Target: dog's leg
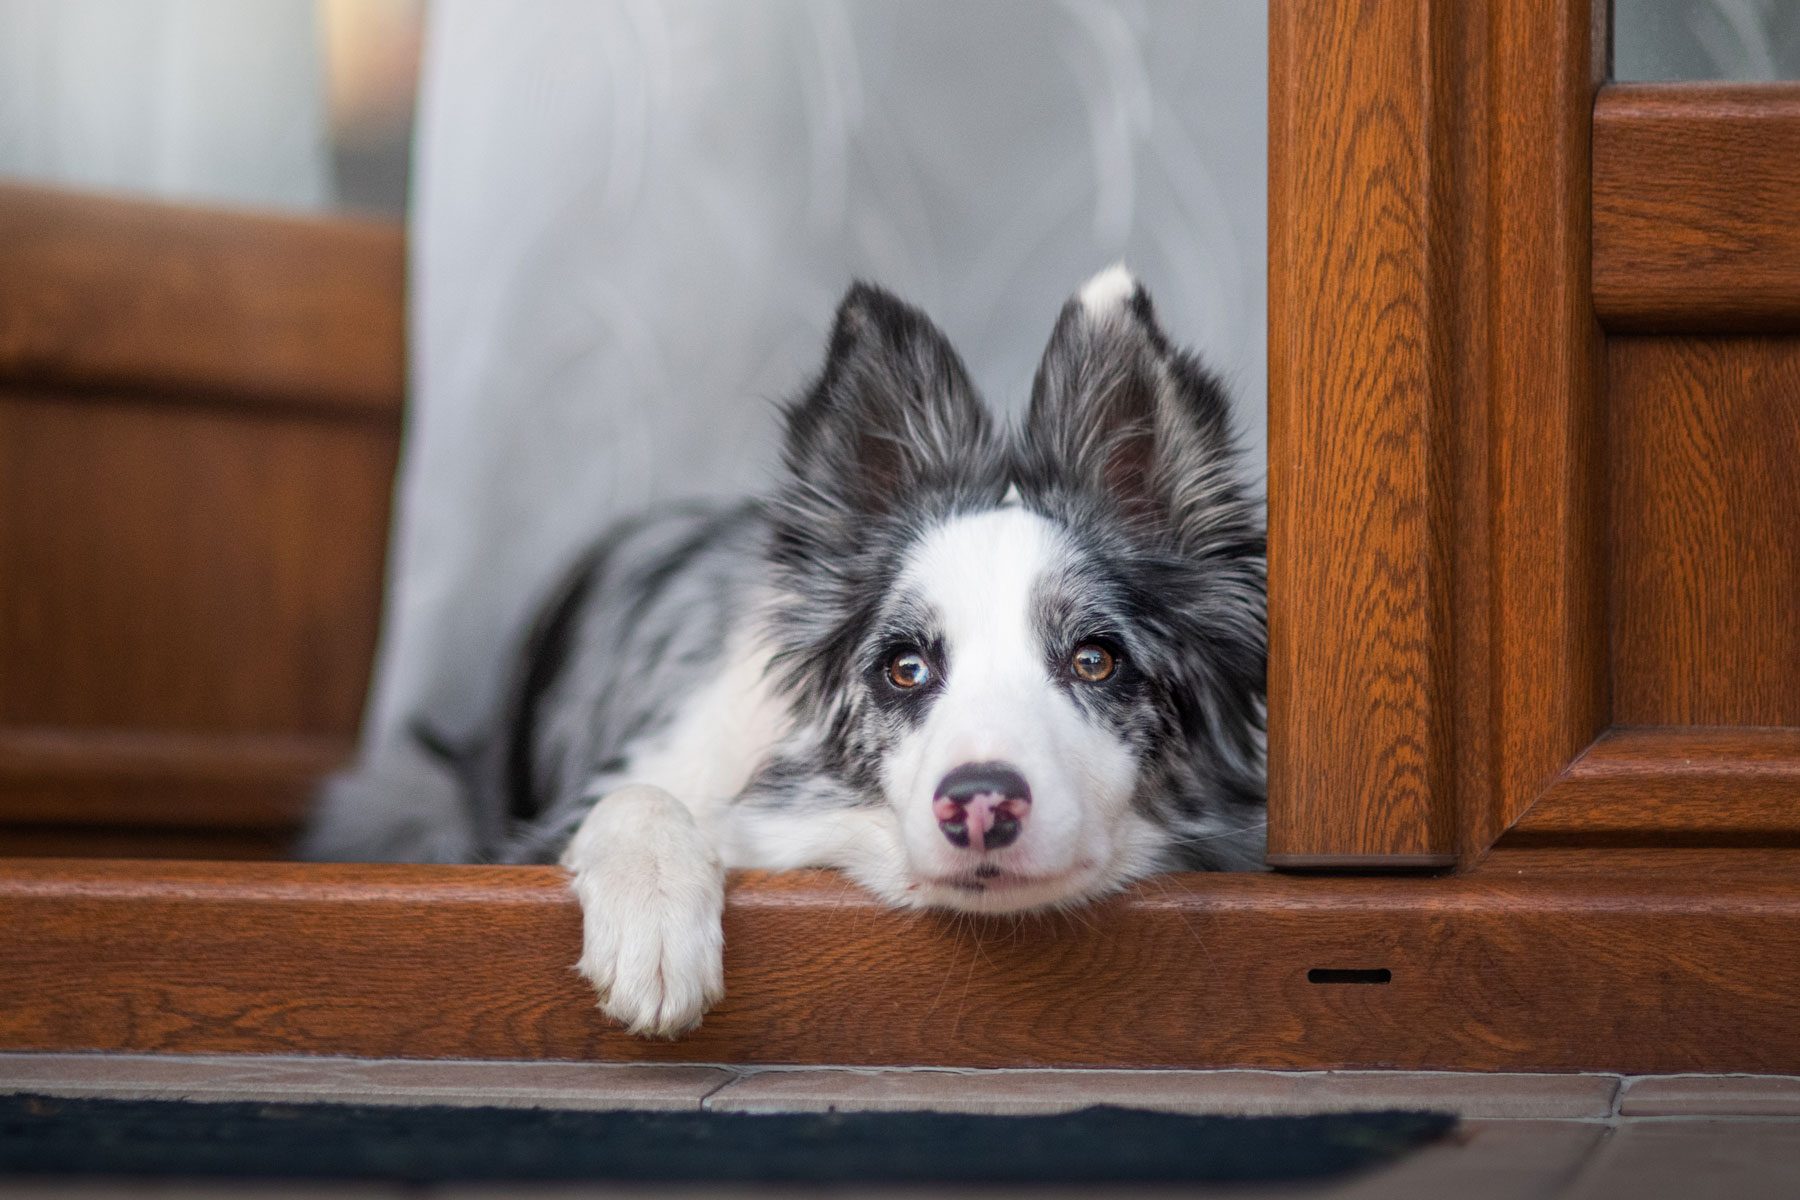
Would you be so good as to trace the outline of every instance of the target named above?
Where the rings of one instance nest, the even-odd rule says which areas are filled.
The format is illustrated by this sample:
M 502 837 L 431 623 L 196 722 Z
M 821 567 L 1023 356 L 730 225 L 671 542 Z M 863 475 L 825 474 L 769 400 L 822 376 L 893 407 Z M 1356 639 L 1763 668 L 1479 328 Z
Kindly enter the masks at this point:
M 673 1037 L 698 1025 L 703 1015 L 723 995 L 722 928 L 724 874 L 719 855 L 686 806 L 665 789 L 648 785 L 629 785 L 604 795 L 586 815 L 562 858 L 583 912 L 583 951 L 576 969 L 598 989 L 601 1009 L 639 1036 Z

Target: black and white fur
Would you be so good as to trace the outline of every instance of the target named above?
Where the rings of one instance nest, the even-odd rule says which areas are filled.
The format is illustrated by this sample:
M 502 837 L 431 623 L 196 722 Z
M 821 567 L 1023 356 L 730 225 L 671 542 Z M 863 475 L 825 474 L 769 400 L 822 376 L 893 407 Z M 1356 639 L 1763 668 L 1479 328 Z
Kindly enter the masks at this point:
M 1146 292 L 1120 267 L 1096 275 L 1062 310 L 1037 374 L 1027 416 L 1017 428 L 1000 429 L 985 412 L 954 349 L 926 316 L 875 287 L 856 285 L 841 303 L 821 376 L 788 411 L 784 477 L 769 497 L 736 507 L 671 510 L 624 525 L 575 566 L 525 642 L 503 719 L 471 746 L 404 747 L 330 789 L 307 848 L 313 856 L 561 861 L 585 912 L 581 971 L 598 989 L 603 1010 L 640 1034 L 670 1036 L 694 1026 L 723 992 L 721 915 L 726 868 L 837 867 L 892 904 L 1001 913 L 1075 904 L 1160 870 L 1249 868 L 1262 856 L 1265 558 L 1259 508 L 1242 486 L 1223 388 L 1158 328 Z M 944 783 L 966 764 L 1001 764 L 1029 786 L 1015 840 L 987 847 L 944 819 Z M 1114 673 L 1097 683 L 1071 672 L 1070 653 L 1084 644 L 1105 647 Z M 915 652 L 930 677 L 910 689 L 895 685 L 889 666 Z M 432 774 L 431 757 L 455 761 L 458 779 Z

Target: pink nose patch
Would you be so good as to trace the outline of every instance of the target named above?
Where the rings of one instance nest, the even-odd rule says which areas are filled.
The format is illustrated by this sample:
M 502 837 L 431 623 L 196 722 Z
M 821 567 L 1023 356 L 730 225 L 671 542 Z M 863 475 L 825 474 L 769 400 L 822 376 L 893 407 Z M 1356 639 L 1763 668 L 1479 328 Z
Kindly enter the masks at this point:
M 955 844 L 968 847 L 978 852 L 1001 848 L 1015 841 L 1030 804 L 1028 799 L 997 792 L 978 792 L 966 797 L 939 796 L 933 802 L 933 813 L 946 836 Z

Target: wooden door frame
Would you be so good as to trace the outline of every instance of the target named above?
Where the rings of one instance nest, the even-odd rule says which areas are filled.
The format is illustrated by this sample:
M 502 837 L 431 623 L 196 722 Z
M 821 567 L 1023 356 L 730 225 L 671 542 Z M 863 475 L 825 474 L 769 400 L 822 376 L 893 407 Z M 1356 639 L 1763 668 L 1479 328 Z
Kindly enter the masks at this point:
M 1700 744 L 1700 732 L 1608 731 L 1600 390 L 1602 323 L 1652 322 L 1669 293 L 1671 230 L 1725 264 L 1750 244 L 1787 257 L 1747 301 L 1720 287 L 1720 321 L 1793 321 L 1800 264 L 1793 235 L 1756 225 L 1680 230 L 1681 214 L 1647 208 L 1627 173 L 1607 174 L 1613 138 L 1678 135 L 1696 108 L 1669 93 L 1604 90 L 1604 10 L 1555 0 L 1271 1 L 1271 847 L 1278 865 L 1303 868 L 1461 869 L 1457 874 L 1193 875 L 1157 878 L 1081 913 L 988 924 L 889 910 L 829 872 L 735 879 L 726 904 L 727 998 L 691 1040 L 645 1043 L 610 1027 L 573 971 L 580 915 L 555 869 L 0 861 L 0 1051 L 330 1053 L 388 1056 L 1001 1066 L 1376 1067 L 1554 1070 L 1800 1070 L 1800 854 L 1767 846 L 1724 848 L 1708 798 L 1791 784 L 1784 745 Z M 1701 765 L 1659 805 L 1691 814 L 1695 845 L 1644 848 L 1643 788 L 1667 790 L 1673 751 Z M 378 376 L 399 378 L 398 340 Z
M 1800 736 L 1792 730 L 1616 727 L 1611 719 L 1607 559 L 1605 334 L 1616 329 L 1800 329 L 1800 233 L 1779 218 L 1800 186 L 1800 86 L 1608 86 L 1606 0 L 1363 5 L 1277 0 L 1272 9 L 1270 241 L 1270 863 L 1292 868 L 1430 869 L 1474 864 L 1494 846 L 1791 845 L 1800 837 Z
M 1602 344 L 1588 288 L 1590 111 L 1606 75 L 1605 4 L 1556 0 L 1480 5 L 1452 1 L 1368 5 L 1275 0 L 1271 21 L 1270 322 L 1271 864 L 1290 867 L 1440 868 L 1476 859 L 1602 731 L 1606 706 L 1598 419 Z

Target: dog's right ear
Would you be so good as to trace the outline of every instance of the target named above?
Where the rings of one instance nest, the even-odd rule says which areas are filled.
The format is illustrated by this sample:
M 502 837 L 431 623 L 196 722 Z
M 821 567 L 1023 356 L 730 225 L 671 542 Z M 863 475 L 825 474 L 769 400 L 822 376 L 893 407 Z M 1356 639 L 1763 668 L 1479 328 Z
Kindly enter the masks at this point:
M 787 411 L 785 461 L 792 478 L 817 500 L 859 513 L 882 513 L 917 488 L 956 483 L 974 454 L 991 436 L 990 423 L 958 355 L 938 328 L 923 313 L 880 288 L 860 282 L 851 287 L 838 308 L 823 369 L 812 389 Z

